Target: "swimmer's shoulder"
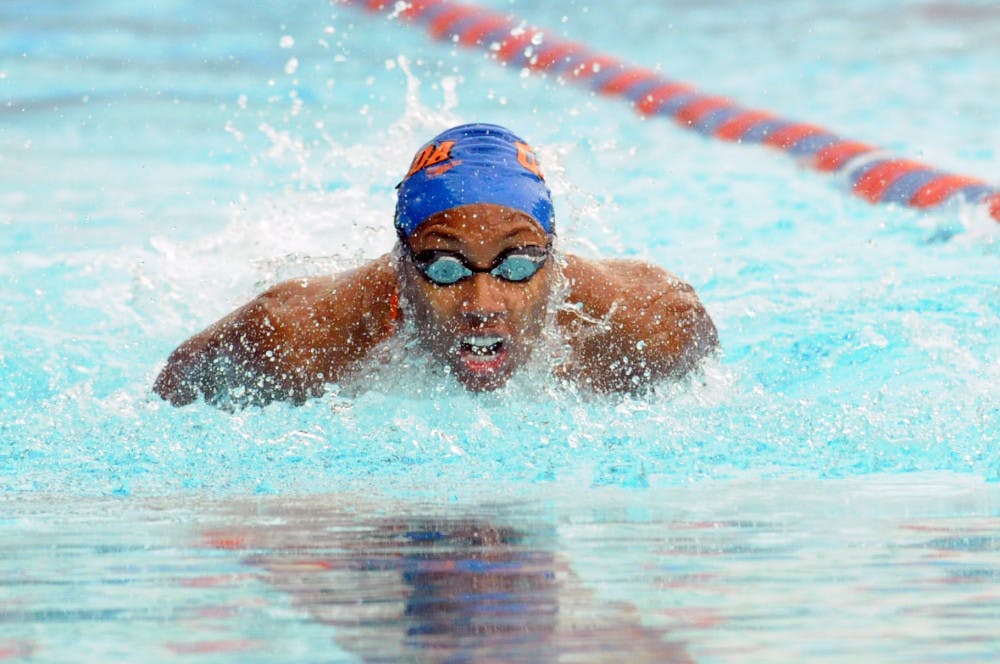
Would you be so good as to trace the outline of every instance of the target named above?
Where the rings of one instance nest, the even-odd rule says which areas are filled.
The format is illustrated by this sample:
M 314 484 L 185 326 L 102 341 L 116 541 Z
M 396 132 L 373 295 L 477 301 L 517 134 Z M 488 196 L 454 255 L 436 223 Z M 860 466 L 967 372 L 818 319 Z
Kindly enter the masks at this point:
M 565 373 L 599 391 L 632 391 L 666 377 L 680 377 L 695 367 L 700 360 L 718 346 L 718 338 L 714 324 L 691 286 L 667 270 L 646 262 L 628 259 L 588 259 L 566 255 L 563 270 L 569 289 L 565 304 L 557 311 L 556 320 L 575 354 Z
M 371 326 L 381 329 L 386 327 L 389 320 L 398 314 L 394 309 L 398 296 L 395 270 L 390 255 L 384 255 L 357 268 L 333 275 L 323 275 L 291 279 L 277 284 L 262 293 L 246 307 L 245 315 L 257 324 L 269 322 L 274 328 L 283 330 L 303 342 L 309 338 L 315 338 L 317 343 L 330 343 L 329 336 L 355 335 Z
M 590 314 L 604 316 L 613 303 L 631 300 L 647 301 L 651 299 L 667 298 L 681 301 L 698 302 L 694 290 L 689 284 L 664 268 L 647 262 L 633 259 L 592 259 L 566 254 L 563 272 L 569 286 L 569 301 L 591 309 Z

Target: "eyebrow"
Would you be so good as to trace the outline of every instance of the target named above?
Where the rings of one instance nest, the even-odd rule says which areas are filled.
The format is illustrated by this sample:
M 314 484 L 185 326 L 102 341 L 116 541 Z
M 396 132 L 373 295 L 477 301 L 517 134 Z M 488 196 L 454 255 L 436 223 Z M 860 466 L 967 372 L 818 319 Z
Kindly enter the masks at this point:
M 464 243 L 467 239 L 461 234 L 455 233 L 447 229 L 432 229 L 427 232 L 425 237 L 429 239 L 436 239 L 451 242 Z M 501 241 L 507 241 L 516 238 L 520 235 L 532 232 L 535 227 L 526 225 L 513 229 L 501 238 Z M 525 238 L 525 244 L 535 244 L 535 238 Z
M 503 237 L 502 240 L 505 241 L 513 239 L 525 233 L 529 229 L 523 228 L 519 228 L 521 229 L 516 229 L 510 232 Z M 531 238 L 528 242 L 533 242 L 535 238 Z
M 463 238 L 458 235 L 446 230 L 431 230 L 426 233 L 426 237 L 430 239 L 439 239 L 447 241 L 462 242 Z

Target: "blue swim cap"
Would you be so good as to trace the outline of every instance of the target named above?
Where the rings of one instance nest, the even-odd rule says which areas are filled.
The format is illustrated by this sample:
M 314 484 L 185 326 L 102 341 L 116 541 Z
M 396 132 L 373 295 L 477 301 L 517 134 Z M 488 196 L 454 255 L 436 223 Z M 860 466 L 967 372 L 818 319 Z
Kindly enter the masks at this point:
M 431 215 L 460 206 L 479 203 L 502 205 L 521 211 L 533 218 L 546 233 L 554 233 L 554 215 L 550 192 L 546 186 L 534 152 L 523 140 L 505 128 L 490 124 L 477 123 L 461 125 L 444 131 L 421 148 L 417 153 L 407 174 L 397 187 L 395 226 L 400 236 L 406 238 Z

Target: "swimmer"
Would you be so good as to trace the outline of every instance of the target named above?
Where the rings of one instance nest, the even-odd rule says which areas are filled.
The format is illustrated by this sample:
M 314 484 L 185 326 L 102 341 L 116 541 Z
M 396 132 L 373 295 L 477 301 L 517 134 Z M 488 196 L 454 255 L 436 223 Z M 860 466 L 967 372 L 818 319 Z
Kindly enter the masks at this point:
M 280 283 L 180 345 L 170 356 L 152 389 L 176 407 L 202 398 L 217 405 L 262 405 L 277 400 L 300 403 L 323 394 L 328 384 L 365 380 L 358 368 L 407 324 L 425 351 L 467 389 L 476 392 L 499 389 L 543 347 L 548 325 L 568 352 L 552 369 L 555 376 L 593 392 L 637 392 L 659 381 L 683 377 L 719 344 L 715 326 L 690 286 L 662 268 L 639 261 L 615 259 L 595 260 L 554 253 L 555 221 L 551 196 L 533 149 L 508 129 L 488 124 L 466 124 L 444 131 L 419 150 L 397 190 L 395 224 L 398 240 L 394 250 L 358 268 L 339 275 L 296 279 Z

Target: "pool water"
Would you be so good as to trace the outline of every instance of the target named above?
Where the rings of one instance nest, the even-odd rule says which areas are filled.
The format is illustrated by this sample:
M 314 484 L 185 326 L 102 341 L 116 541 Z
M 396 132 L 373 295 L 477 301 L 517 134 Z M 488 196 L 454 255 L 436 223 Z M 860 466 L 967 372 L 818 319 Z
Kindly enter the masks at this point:
M 430 41 L 421 30 L 320 0 L 274 4 L 163 2 L 154 7 L 104 0 L 79 6 L 47 1 L 0 4 L 0 501 L 0 660 L 25 661 L 536 661 L 564 657 L 605 662 L 628 650 L 637 661 L 994 661 L 1000 652 L 1000 285 L 1000 227 L 982 209 L 952 205 L 928 215 L 851 197 L 846 184 L 763 148 L 714 142 L 557 79 L 498 66 L 480 53 Z M 473 396 L 426 366 L 388 368 L 366 393 L 337 389 L 305 405 L 223 412 L 202 404 L 174 410 L 149 393 L 152 380 L 176 344 L 280 279 L 344 269 L 390 249 L 393 188 L 417 146 L 450 123 L 482 120 L 508 125 L 537 146 L 555 195 L 560 250 L 592 256 L 633 256 L 665 266 L 693 284 L 718 326 L 724 352 L 691 380 L 638 397 L 601 398 L 574 392 L 530 370 L 496 394 Z M 622 13 L 600 3 L 482 2 L 667 76 L 957 172 L 1000 181 L 999 13 L 992 2 L 730 3 L 646 3 Z

